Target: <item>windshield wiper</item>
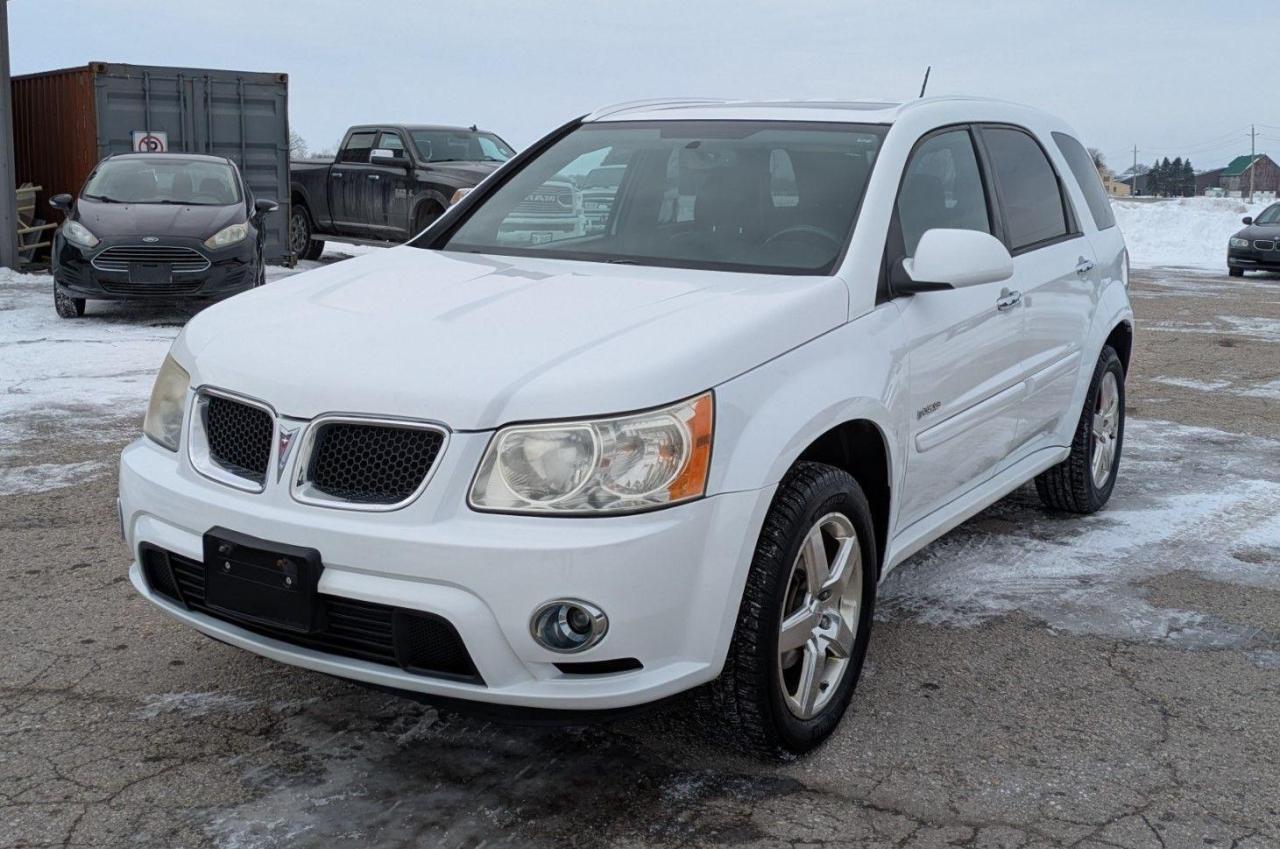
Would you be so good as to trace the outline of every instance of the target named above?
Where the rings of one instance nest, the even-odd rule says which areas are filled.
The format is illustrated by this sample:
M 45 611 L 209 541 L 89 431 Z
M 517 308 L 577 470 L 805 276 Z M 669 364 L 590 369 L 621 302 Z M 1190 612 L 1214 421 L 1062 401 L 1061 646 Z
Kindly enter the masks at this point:
M 99 201 L 107 203 L 126 203 L 130 202 L 103 195 L 84 194 L 82 197 L 87 199 Z

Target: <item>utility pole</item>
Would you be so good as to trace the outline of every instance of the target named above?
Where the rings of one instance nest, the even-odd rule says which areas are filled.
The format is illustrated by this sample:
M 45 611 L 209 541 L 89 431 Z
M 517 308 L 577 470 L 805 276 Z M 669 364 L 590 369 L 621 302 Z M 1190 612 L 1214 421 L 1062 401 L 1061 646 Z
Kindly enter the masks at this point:
M 17 268 L 19 261 L 17 238 L 18 217 L 17 212 L 11 95 L 7 9 L 7 0 L 0 0 L 0 268 Z
M 1133 149 L 1133 166 L 1131 172 L 1131 196 L 1136 196 L 1137 159 L 1138 149 L 1136 144 Z
M 1251 125 L 1250 138 L 1251 136 L 1251 150 L 1249 168 L 1249 202 L 1252 203 L 1254 198 L 1254 166 L 1256 162 L 1256 129 L 1254 125 Z

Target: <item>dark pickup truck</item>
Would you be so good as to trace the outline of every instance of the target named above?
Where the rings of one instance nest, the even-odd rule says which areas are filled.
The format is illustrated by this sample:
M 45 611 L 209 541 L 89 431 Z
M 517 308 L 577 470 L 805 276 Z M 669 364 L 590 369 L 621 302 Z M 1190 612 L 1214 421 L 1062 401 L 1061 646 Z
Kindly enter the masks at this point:
M 458 188 L 472 188 L 515 152 L 495 134 L 475 129 L 445 126 L 380 124 L 355 126 L 349 129 L 334 160 L 310 159 L 290 162 L 290 252 L 299 259 L 319 258 L 326 239 L 360 243 L 403 242 L 427 227 L 447 207 Z

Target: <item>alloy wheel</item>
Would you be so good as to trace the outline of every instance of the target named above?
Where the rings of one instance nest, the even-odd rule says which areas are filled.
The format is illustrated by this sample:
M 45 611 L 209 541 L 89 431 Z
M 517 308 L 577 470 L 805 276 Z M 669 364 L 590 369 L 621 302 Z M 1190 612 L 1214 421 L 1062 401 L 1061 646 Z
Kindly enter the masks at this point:
M 809 530 L 793 563 L 779 625 L 777 661 L 777 672 L 786 706 L 798 718 L 806 721 L 821 712 L 836 693 L 848 667 L 853 650 L 861 611 L 863 582 L 861 549 L 851 521 L 842 514 L 833 512 L 821 517 Z
M 306 250 L 309 239 L 309 227 L 305 212 L 297 208 L 293 213 L 290 220 L 291 223 L 289 237 L 290 250 L 295 256 L 299 256 Z
M 1119 432 L 1120 409 L 1118 383 L 1114 371 L 1105 372 L 1099 385 L 1095 407 L 1092 430 L 1091 475 L 1095 488 L 1102 489 L 1106 484 L 1112 472 Z

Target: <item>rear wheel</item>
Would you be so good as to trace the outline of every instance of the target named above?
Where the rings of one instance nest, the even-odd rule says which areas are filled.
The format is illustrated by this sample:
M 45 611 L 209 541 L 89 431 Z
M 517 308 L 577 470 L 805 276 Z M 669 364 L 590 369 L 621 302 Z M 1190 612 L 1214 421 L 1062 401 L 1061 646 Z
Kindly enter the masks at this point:
M 859 484 L 846 472 L 824 464 L 801 462 L 786 475 L 776 493 L 758 543 L 741 604 L 733 640 L 720 678 L 699 693 L 704 721 L 715 731 L 727 732 L 738 746 L 771 756 L 799 754 L 816 747 L 832 733 L 847 708 L 860 674 L 869 639 L 876 586 L 876 550 L 869 507 Z
M 1044 472 L 1034 480 L 1042 503 L 1053 509 L 1084 514 L 1096 512 L 1107 502 L 1113 490 L 1118 470 L 1123 439 L 1124 417 L 1124 369 L 1113 347 L 1105 346 L 1099 356 L 1072 443 L 1071 452 L 1066 460 Z
M 305 206 L 301 204 L 294 204 L 291 211 L 289 241 L 291 251 L 298 259 L 314 260 L 320 257 L 324 249 L 324 241 L 312 238 L 313 228 L 311 218 Z
M 55 309 L 58 316 L 62 318 L 77 318 L 83 316 L 85 309 L 85 299 L 79 298 L 74 298 L 63 293 L 55 285 L 54 294 Z
M 1244 269 L 1240 268 L 1229 267 L 1228 272 L 1230 277 L 1244 277 Z

